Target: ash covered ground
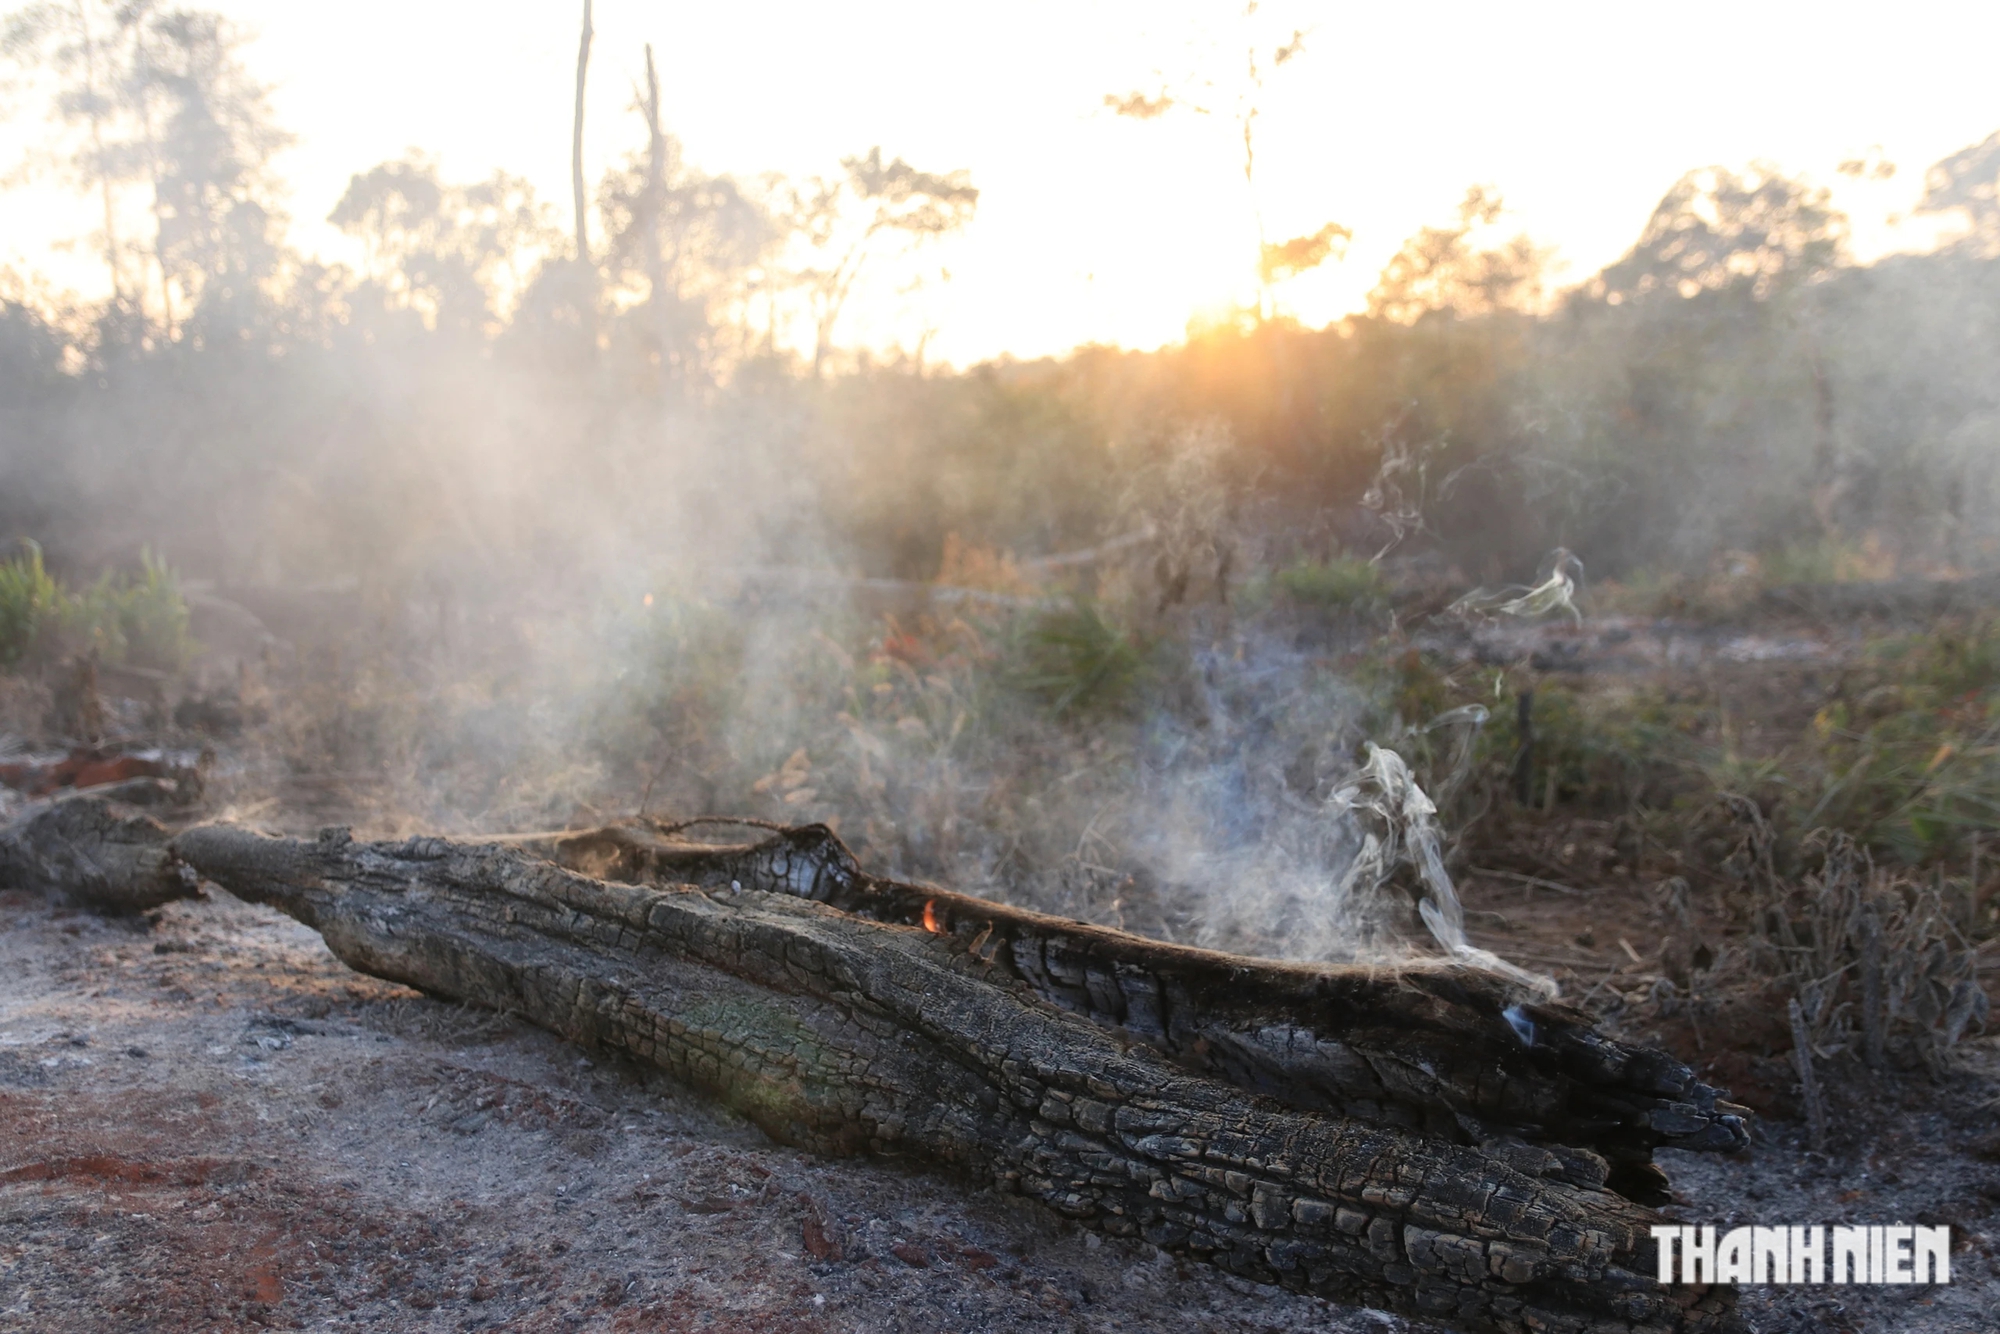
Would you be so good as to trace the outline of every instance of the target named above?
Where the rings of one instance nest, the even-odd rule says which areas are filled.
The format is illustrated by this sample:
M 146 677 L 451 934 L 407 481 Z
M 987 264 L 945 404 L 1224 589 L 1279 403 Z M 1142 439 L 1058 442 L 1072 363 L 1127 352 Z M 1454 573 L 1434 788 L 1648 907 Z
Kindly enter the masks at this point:
M 752 1331 L 762 1334 L 844 1330 L 1419 1331 L 1431 1326 L 1261 1287 L 1152 1250 L 1086 1235 L 1046 1211 L 892 1165 L 811 1158 L 633 1066 L 604 1062 L 536 1029 L 350 972 L 306 927 L 216 893 L 121 922 L 70 912 L 16 892 L 0 896 L 0 1329 L 38 1331 L 230 1329 Z
M 800 1155 L 644 1070 L 598 1059 L 523 1023 L 453 1006 L 347 970 L 306 927 L 213 891 L 141 919 L 105 920 L 10 891 L 0 907 L 0 1328 L 42 1331 L 204 1329 L 816 1331 L 829 1330 L 1431 1331 L 1437 1327 L 1262 1287 L 1134 1245 L 1087 1236 L 1049 1213 L 932 1173 Z M 1765 1123 L 1751 1152 L 1729 1158 L 1666 1154 L 1681 1219 L 1719 1223 L 1913 1220 L 1955 1227 L 1954 1283 L 1948 1288 L 1750 1290 L 1744 1301 L 1754 1331 L 1977 1331 L 2000 1302 L 2000 1139 L 1991 1132 L 2000 1040 L 1968 1043 L 1952 1077 L 1841 1123 L 1835 1153 L 1806 1153 L 1797 1126 Z

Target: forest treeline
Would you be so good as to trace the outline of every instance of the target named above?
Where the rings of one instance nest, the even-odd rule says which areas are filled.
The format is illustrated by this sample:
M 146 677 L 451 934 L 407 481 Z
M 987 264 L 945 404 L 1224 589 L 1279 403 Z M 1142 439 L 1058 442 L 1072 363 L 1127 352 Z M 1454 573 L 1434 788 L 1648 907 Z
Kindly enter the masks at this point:
M 1523 577 L 1552 546 L 1579 552 L 1594 574 L 1706 567 L 1720 552 L 1867 553 L 1877 569 L 1965 569 L 1992 563 L 2000 537 L 2000 133 L 1929 168 L 1921 209 L 1958 215 L 1961 238 L 1933 252 L 1856 264 L 1826 190 L 1770 166 L 1692 171 L 1670 188 L 1624 258 L 1571 289 L 1552 293 L 1546 252 L 1503 231 L 1497 195 L 1474 188 L 1457 215 L 1412 237 L 1384 272 L 1365 312 L 1318 330 L 1250 310 L 1153 353 L 1089 346 L 1062 357 L 951 370 L 925 364 L 922 335 L 887 350 L 853 329 L 857 292 L 908 292 L 925 276 L 929 244 L 972 223 L 979 193 L 964 172 L 922 170 L 874 148 L 809 181 L 703 172 L 662 125 L 652 81 L 620 134 L 635 147 L 589 191 L 588 253 L 518 177 L 456 182 L 420 152 L 357 172 L 329 220 L 360 242 L 356 266 L 320 263 L 290 248 L 274 157 L 288 142 L 227 23 L 201 11 L 86 3 L 33 5 L 10 18 L 5 48 L 50 93 L 51 164 L 103 213 L 95 235 L 112 294 L 94 305 L 50 303 L 17 279 L 0 310 L 0 535 L 38 540 L 53 567 L 93 571 L 159 550 L 186 572 L 238 582 L 454 579 L 524 561 L 547 568 L 690 557 L 935 578 L 951 549 L 1059 552 L 1179 515 L 1238 567 L 1435 549 L 1475 581 Z

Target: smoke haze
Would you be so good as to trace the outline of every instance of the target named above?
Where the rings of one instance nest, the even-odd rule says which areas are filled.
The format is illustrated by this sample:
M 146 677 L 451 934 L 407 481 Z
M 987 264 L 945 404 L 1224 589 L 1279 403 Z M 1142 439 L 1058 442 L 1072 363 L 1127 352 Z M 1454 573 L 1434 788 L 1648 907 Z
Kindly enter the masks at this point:
M 98 121 L 70 113 L 60 142 L 80 193 L 122 200 L 77 248 L 101 253 L 113 296 L 64 304 L 19 274 L 0 314 L 0 535 L 38 542 L 50 568 L 77 587 L 161 552 L 181 578 L 203 647 L 182 673 L 188 699 L 223 697 L 248 720 L 226 778 L 243 815 L 469 833 L 553 828 L 637 813 L 826 820 L 875 868 L 1193 943 L 1295 958 L 1389 959 L 1422 940 L 1472 958 L 1447 867 L 1465 770 L 1484 719 L 1379 666 L 1407 647 L 1408 611 L 1578 620 L 1581 574 L 1639 583 L 1705 575 L 1732 559 L 1817 577 L 1963 574 L 1991 567 L 1999 543 L 2000 137 L 1932 166 L 1923 207 L 1956 223 L 1952 245 L 1862 265 L 1824 188 L 1771 166 L 1697 170 L 1673 181 L 1621 260 L 1567 286 L 1485 190 L 1400 244 L 1360 313 L 1316 329 L 1281 315 L 1281 276 L 1173 346 L 941 369 L 926 354 L 939 242 L 974 230 L 992 197 L 956 164 L 858 145 L 810 178 L 719 173 L 643 114 L 590 132 L 628 147 L 589 182 L 582 263 L 564 209 L 514 176 L 459 181 L 422 153 L 362 164 L 332 217 L 362 258 L 331 267 L 290 248 L 274 164 L 284 137 L 246 48 L 201 14 L 118 18 L 86 4 L 117 38 L 88 72 L 67 29 L 16 22 L 12 50 L 65 88 L 95 78 Z M 849 297 L 924 317 L 872 343 Z M 52 634 L 23 660 L 49 675 L 88 643 Z M 8 720 L 17 746 L 41 741 L 27 712 Z

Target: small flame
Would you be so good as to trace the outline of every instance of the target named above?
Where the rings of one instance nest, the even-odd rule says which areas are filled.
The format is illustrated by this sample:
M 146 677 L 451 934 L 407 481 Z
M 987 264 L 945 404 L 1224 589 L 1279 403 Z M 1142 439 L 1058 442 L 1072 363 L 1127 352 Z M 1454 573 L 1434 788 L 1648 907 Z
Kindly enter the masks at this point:
M 932 899 L 926 901 L 923 912 L 923 924 L 926 931 L 936 934 L 944 934 L 944 928 L 939 920 L 935 910 L 936 900 Z

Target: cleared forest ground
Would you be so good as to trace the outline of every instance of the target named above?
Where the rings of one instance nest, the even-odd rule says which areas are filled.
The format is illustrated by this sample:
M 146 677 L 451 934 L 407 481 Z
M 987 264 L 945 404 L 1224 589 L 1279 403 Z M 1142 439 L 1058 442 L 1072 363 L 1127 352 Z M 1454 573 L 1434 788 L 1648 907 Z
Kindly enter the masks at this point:
M 921 1172 L 800 1155 L 654 1075 L 586 1053 L 512 1019 L 460 1009 L 348 970 L 305 927 L 217 892 L 136 919 L 99 919 L 8 889 L 0 906 L 0 1327 L 39 1330 L 243 1328 L 760 1330 L 1425 1330 L 1420 1322 L 1295 1296 L 1077 1230 L 1052 1214 Z M 1716 874 L 1718 825 L 1700 808 L 1612 811 L 1593 806 L 1591 746 L 1614 743 L 1660 759 L 1653 735 L 1603 732 L 1643 690 L 1674 704 L 1666 735 L 1685 738 L 1722 719 L 1730 742 L 1752 760 L 1775 755 L 1846 691 L 1873 633 L 1834 621 L 1764 614 L 1746 631 L 1695 619 L 1617 618 L 1416 642 L 1402 669 L 1406 695 L 1467 667 L 1539 689 L 1546 778 L 1526 807 L 1497 793 L 1457 856 L 1471 937 L 1507 960 L 1548 972 L 1620 1035 L 1666 1047 L 1761 1115 L 1750 1151 L 1724 1158 L 1662 1153 L 1675 1193 L 1669 1215 L 1693 1223 L 1948 1223 L 1955 1234 L 1950 1288 L 1748 1289 L 1742 1306 L 1757 1333 L 1977 1329 L 2000 1299 L 1999 1036 L 1965 1036 L 1933 1072 L 1907 1059 L 1873 1070 L 1833 1043 L 1820 1070 L 1832 1129 L 1824 1151 L 1809 1148 L 1779 980 L 1674 959 L 1677 926 L 1656 892 L 1664 877 L 1690 875 L 1689 936 L 1725 954 L 1755 934 L 1741 894 Z M 265 825 L 302 830 L 400 811 L 395 790 L 285 768 L 251 722 L 212 765 L 210 801 Z M 1166 910 L 1130 879 L 1110 907 L 1140 920 Z M 282 722 L 294 688 L 281 680 L 259 687 Z M 1975 974 L 1990 992 L 2000 952 L 1979 949 Z M 1099 904 L 1084 894 L 1045 906 L 1087 917 Z
M 728 1330 L 1426 1330 L 1424 1323 L 1299 1297 L 1078 1231 L 1048 1213 L 922 1173 L 799 1154 L 636 1067 L 601 1062 L 535 1029 L 352 973 L 296 922 L 216 893 L 131 922 L 107 921 L 6 893 L 0 915 L 0 1327 L 29 1330 L 242 1328 Z M 1798 1125 L 1766 1120 L 1750 1152 L 1724 1159 L 1663 1151 L 1680 1218 L 1706 1222 L 1885 1220 L 1950 1223 L 1960 1241 L 1951 1288 L 1749 1290 L 1744 1302 L 1756 1330 L 1973 1330 L 2000 1299 L 2000 1149 L 1989 1127 L 2000 1084 L 2000 1038 L 1968 1042 L 1960 1071 L 1942 1085 L 1850 1091 L 1840 1152 L 1810 1154 Z M 1478 902 L 1514 909 L 1500 890 Z
M 738 1331 L 951 1330 L 1361 1331 L 1426 1328 L 1382 1313 L 1349 1310 L 1174 1262 L 1145 1246 L 1091 1238 L 1050 1214 L 928 1175 L 803 1155 L 652 1076 L 595 1059 L 529 1026 L 451 1006 L 347 970 L 306 927 L 223 896 L 167 907 L 150 929 L 73 914 L 10 892 L 0 911 L 0 1328 L 43 1331 L 275 1328 Z

